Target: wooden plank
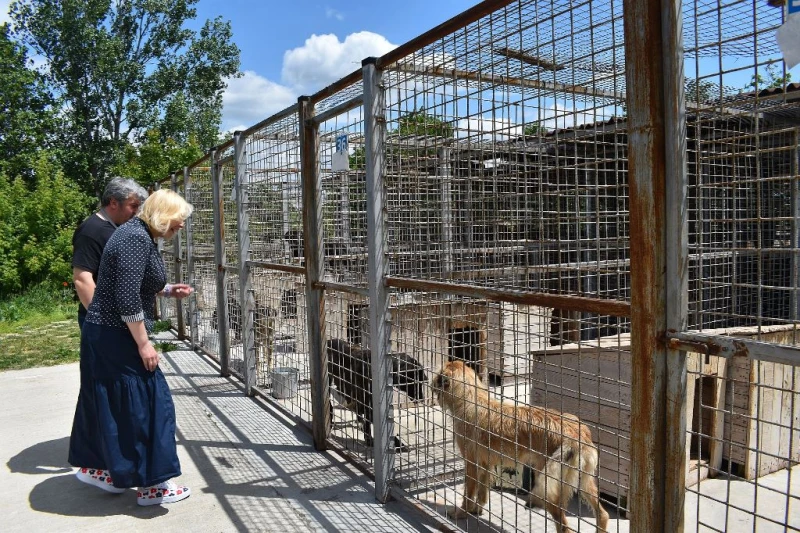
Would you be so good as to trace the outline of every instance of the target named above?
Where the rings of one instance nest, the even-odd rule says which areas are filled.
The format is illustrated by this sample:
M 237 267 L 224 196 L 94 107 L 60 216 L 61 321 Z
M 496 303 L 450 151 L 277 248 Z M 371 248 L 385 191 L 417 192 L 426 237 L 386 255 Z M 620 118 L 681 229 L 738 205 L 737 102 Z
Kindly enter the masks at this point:
M 769 423 L 774 417 L 774 394 L 770 387 L 773 383 L 775 371 L 775 363 L 763 362 L 760 365 L 758 388 L 758 392 L 759 402 L 757 408 L 757 421 L 754 425 L 758 434 L 757 447 L 758 451 L 772 451 L 774 448 L 774 425 Z M 771 462 L 771 458 L 756 452 L 758 458 L 754 476 L 759 477 L 768 469 Z
M 565 369 L 559 373 L 553 370 L 545 373 L 545 381 L 531 383 L 532 388 L 542 392 L 544 396 L 541 401 L 547 401 L 548 405 L 558 405 L 558 397 L 567 396 L 574 398 L 579 398 L 583 401 L 593 401 L 603 405 L 609 405 L 630 411 L 630 386 L 626 383 L 620 383 L 610 379 L 598 379 L 597 375 L 590 375 L 583 372 L 579 373 Z
M 696 379 L 692 378 L 695 376 L 699 366 L 699 357 L 695 354 L 687 354 L 687 370 L 688 374 L 686 388 L 687 393 L 686 410 L 686 419 L 688 427 L 686 434 L 685 450 L 686 462 L 686 474 L 688 479 L 690 465 L 691 437 L 692 437 L 691 430 L 693 429 L 691 426 L 694 414 L 694 410 L 696 389 Z
M 796 367 L 792 367 L 784 366 L 782 378 L 780 382 L 782 389 L 778 392 L 780 400 L 779 424 L 784 427 L 779 427 L 779 447 L 778 452 L 780 456 L 787 459 L 787 466 L 793 452 L 791 440 L 792 408 L 793 383 L 792 382 Z
M 756 454 L 749 449 L 757 446 L 758 439 L 757 428 L 757 424 L 751 423 L 746 431 L 746 439 L 743 443 L 746 449 L 744 467 L 744 479 L 751 480 L 755 478 Z M 750 376 L 748 388 L 749 392 L 748 397 L 747 415 L 757 413 L 758 399 L 758 391 L 756 385 L 757 380 L 759 376 L 758 369 L 761 362 L 755 361 L 750 364 Z
M 711 437 L 709 445 L 709 473 L 713 478 L 722 466 L 724 442 L 723 443 L 725 416 L 725 401 L 727 365 L 727 359 L 718 357 L 711 357 L 712 364 L 716 366 L 716 385 L 714 406 L 715 410 L 712 417 L 712 427 L 709 433 Z
M 567 396 L 558 397 L 557 404 L 552 395 L 544 396 L 543 391 L 536 390 L 532 391 L 532 404 L 544 406 L 564 412 L 576 415 L 587 423 L 599 423 L 625 433 L 627 435 L 630 430 L 631 411 L 627 409 L 623 409 L 618 406 L 604 405 L 599 404 L 595 401 L 583 401 Z

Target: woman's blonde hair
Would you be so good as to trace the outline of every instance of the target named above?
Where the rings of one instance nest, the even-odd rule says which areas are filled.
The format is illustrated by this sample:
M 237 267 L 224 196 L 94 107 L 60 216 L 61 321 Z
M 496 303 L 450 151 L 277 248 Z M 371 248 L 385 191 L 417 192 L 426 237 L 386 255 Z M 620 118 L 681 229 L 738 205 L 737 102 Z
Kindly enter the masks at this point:
M 142 206 L 138 217 L 146 223 L 152 230 L 160 235 L 166 234 L 171 224 L 176 221 L 185 221 L 191 214 L 193 210 L 193 206 L 183 199 L 180 195 L 173 191 L 168 189 L 161 189 L 156 191 L 147 198 Z

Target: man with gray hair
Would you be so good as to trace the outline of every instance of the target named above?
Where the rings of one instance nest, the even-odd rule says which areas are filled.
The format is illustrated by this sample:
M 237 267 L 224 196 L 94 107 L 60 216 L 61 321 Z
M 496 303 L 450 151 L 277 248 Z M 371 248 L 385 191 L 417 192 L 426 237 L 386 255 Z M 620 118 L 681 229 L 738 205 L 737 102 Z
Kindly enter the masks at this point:
M 107 242 L 117 227 L 126 222 L 138 213 L 140 206 L 148 196 L 147 191 L 132 179 L 115 177 L 106 186 L 102 196 L 100 209 L 82 222 L 73 234 L 73 256 L 72 260 L 73 280 L 80 302 L 78 316 L 79 327 L 82 328 L 88 307 L 94 295 L 98 271 L 103 251 Z

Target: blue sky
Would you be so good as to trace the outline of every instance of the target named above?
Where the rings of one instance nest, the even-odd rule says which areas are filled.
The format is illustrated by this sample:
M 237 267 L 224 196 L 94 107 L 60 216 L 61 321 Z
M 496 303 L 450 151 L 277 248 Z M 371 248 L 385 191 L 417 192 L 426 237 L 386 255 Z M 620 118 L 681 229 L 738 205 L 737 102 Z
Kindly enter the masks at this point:
M 235 41 L 241 51 L 241 69 L 245 76 L 230 82 L 225 98 L 223 129 L 228 130 L 250 125 L 292 104 L 299 95 L 312 93 L 358 68 L 365 57 L 381 55 L 476 4 L 478 0 L 407 0 L 403 2 L 381 2 L 358 0 L 347 2 L 326 2 L 298 0 L 255 2 L 251 0 L 201 0 L 197 5 L 199 21 L 220 15 L 231 22 Z
M 290 105 L 302 94 L 310 94 L 357 68 L 364 57 L 382 54 L 476 4 L 479 0 L 406 0 L 402 2 L 381 2 L 360 0 L 323 2 L 303 0 L 200 0 L 196 6 L 198 14 L 195 27 L 199 27 L 205 20 L 220 16 L 231 22 L 234 40 L 241 50 L 241 69 L 245 76 L 230 81 L 224 100 L 223 129 L 230 130 L 253 124 Z M 9 0 L 0 0 L 0 22 L 8 21 Z
M 224 97 L 223 130 L 243 129 L 289 106 L 302 94 L 310 94 L 358 68 L 364 57 L 381 55 L 476 4 L 479 0 L 406 0 L 402 2 L 382 2 L 359 0 L 344 2 L 333 0 L 200 0 L 196 5 L 198 16 L 192 27 L 198 28 L 205 20 L 220 16 L 231 22 L 234 40 L 241 50 L 241 78 L 230 80 Z M 750 81 L 752 70 L 732 74 L 734 87 L 742 87 Z M 0 0 L 0 22 L 7 20 L 9 0 Z M 794 81 L 798 81 L 798 67 L 793 69 Z M 712 64 L 711 72 L 717 72 Z

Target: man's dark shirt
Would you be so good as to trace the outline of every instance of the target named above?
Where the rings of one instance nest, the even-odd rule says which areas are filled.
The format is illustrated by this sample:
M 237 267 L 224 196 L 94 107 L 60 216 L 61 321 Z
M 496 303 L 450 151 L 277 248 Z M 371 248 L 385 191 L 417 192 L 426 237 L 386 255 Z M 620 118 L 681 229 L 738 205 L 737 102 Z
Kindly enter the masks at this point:
M 72 241 L 73 249 L 72 268 L 77 267 L 92 273 L 93 280 L 97 283 L 97 276 L 104 248 L 116 228 L 111 222 L 104 220 L 94 213 L 80 224 L 74 233 Z M 84 317 L 87 311 L 81 302 L 79 308 L 79 316 Z

